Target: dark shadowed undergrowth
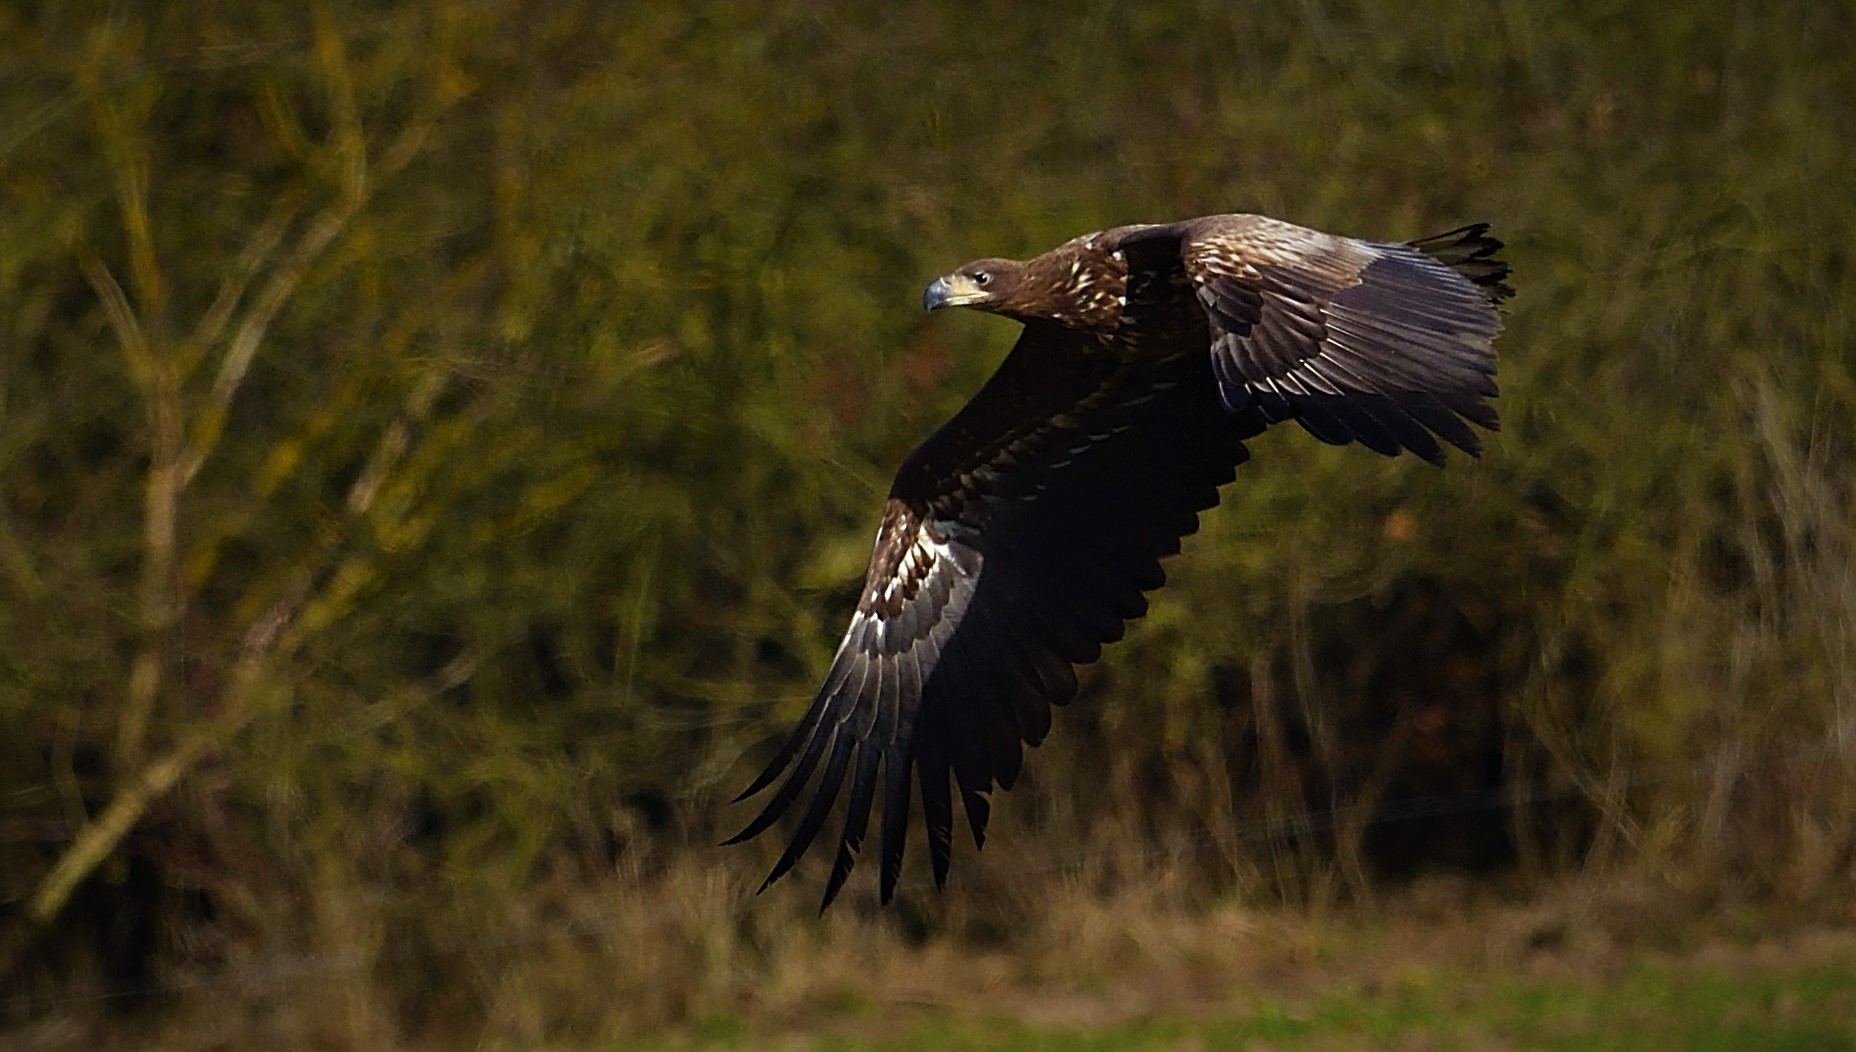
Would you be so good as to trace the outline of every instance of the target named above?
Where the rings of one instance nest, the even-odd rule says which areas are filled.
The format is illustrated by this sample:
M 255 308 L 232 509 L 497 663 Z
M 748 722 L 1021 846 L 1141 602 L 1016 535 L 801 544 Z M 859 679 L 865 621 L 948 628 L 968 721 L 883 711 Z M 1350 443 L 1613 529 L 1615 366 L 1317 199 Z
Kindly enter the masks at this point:
M 0 18 L 0 888 L 0 1018 L 32 1044 L 396 1046 L 573 1044 L 728 1019 L 748 1032 L 1015 990 L 1149 989 L 1154 1010 L 1207 1016 L 1289 973 L 1325 990 L 1436 954 L 1468 975 L 1590 963 L 1856 919 L 1856 472 L 1852 159 L 1855 25 L 1838 4 L 1640 6 L 1087 4 L 1035 21 L 1010 4 L 962 12 L 863 5 L 473 3 L 8 7 Z M 1256 211 L 1363 237 L 1410 238 L 1485 219 L 1508 241 L 1518 290 L 1500 346 L 1503 428 L 1481 460 L 1436 469 L 1272 431 L 1178 560 L 1150 615 L 1097 667 L 1009 797 L 984 855 L 960 847 L 945 896 L 914 858 L 899 907 L 880 913 L 861 871 L 834 915 L 816 920 L 816 868 L 753 899 L 771 845 L 712 849 L 747 813 L 726 803 L 808 699 L 850 607 L 891 465 L 978 386 L 1011 337 L 989 319 L 918 316 L 921 283 L 973 256 L 1031 254 L 1086 229 L 1216 211 Z M 1354 960 L 1376 938 L 1418 950 Z

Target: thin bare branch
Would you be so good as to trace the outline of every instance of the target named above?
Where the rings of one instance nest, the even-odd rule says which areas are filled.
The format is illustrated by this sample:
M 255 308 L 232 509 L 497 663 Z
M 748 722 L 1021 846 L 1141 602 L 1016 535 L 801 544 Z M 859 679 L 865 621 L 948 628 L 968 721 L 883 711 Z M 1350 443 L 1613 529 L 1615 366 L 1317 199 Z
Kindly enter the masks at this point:
M 214 301 L 203 315 L 195 331 L 192 343 L 202 351 L 215 345 L 219 340 L 250 283 L 272 256 L 297 210 L 297 203 L 288 201 L 279 206 L 247 243 L 225 277 Z
M 42 881 L 28 906 L 28 917 L 41 926 L 59 914 L 74 888 L 104 860 L 153 803 L 163 795 L 217 743 L 235 728 L 222 725 L 206 725 L 187 735 L 173 749 L 143 769 L 138 776 L 122 788 L 101 815 L 80 830 L 72 844 Z
M 103 307 L 108 321 L 128 362 L 132 378 L 140 388 L 151 382 L 154 369 L 146 336 L 124 291 L 107 266 L 93 254 L 87 252 L 80 255 L 80 265 Z
M 263 708 L 256 702 L 280 636 L 301 606 L 305 590 L 289 589 L 248 628 L 232 681 L 227 691 L 227 705 L 220 719 L 197 724 L 173 747 L 124 783 L 106 808 L 78 831 L 72 843 L 40 882 L 28 905 L 27 915 L 34 924 L 45 925 L 60 912 L 75 888 L 107 857 L 149 809 L 201 761 L 248 724 Z
M 387 175 L 395 174 L 407 166 L 417 155 L 424 145 L 434 127 L 433 122 L 428 119 L 414 123 L 402 131 L 381 155 L 377 166 L 380 172 Z
M 326 5 L 319 4 L 314 7 L 313 52 L 323 76 L 333 119 L 332 144 L 340 160 L 343 198 L 357 202 L 366 196 L 368 179 L 366 141 L 355 101 L 351 67 L 348 59 L 345 39 L 338 24 Z
M 150 459 L 144 491 L 144 550 L 139 604 L 143 637 L 132 665 L 125 704 L 117 725 L 118 762 L 132 763 L 137 759 L 160 688 L 166 653 L 166 634 L 176 615 L 173 577 L 177 539 L 179 490 L 175 462 L 179 441 L 181 411 L 177 378 L 172 374 L 172 364 L 150 346 L 144 326 L 108 267 L 91 253 L 81 254 L 79 262 L 100 302 L 123 351 L 131 375 L 142 394 L 150 432 Z
M 307 272 L 358 212 L 361 200 L 345 198 L 327 208 L 305 232 L 287 261 L 273 274 L 239 326 L 229 346 L 206 405 L 196 417 L 194 433 L 181 460 L 180 483 L 183 488 L 191 483 L 212 453 L 222 435 L 230 405 L 273 321 L 299 286 Z
M 400 462 L 410 444 L 413 424 L 425 417 L 449 379 L 447 374 L 433 370 L 422 377 L 409 396 L 402 416 L 391 424 L 377 444 L 364 469 L 350 488 L 347 504 L 350 511 L 361 516 L 370 508 L 388 472 Z
M 92 53 L 79 71 L 79 89 L 89 102 L 93 123 L 109 161 L 122 230 L 126 241 L 130 277 L 145 325 L 159 325 L 166 304 L 166 287 L 154 241 L 153 224 L 148 205 L 149 161 L 137 115 L 125 111 L 121 94 L 106 86 L 103 71 L 126 57 L 118 51 L 122 42 L 106 32 L 92 39 Z

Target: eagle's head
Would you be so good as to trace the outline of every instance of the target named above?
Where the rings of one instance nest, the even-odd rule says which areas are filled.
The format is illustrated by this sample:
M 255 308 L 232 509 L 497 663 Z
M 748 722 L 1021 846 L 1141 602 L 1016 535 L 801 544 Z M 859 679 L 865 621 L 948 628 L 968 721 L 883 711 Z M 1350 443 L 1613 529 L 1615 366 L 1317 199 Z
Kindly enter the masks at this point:
M 936 279 L 926 288 L 923 298 L 924 310 L 931 311 L 948 306 L 964 306 L 988 312 L 1010 315 L 1014 313 L 1015 297 L 1022 289 L 1025 264 L 1014 261 L 994 258 L 979 260 L 963 265 L 951 273 Z
M 1097 250 L 1090 239 L 1079 239 L 1025 262 L 993 258 L 973 261 L 932 282 L 924 292 L 923 307 L 929 311 L 948 306 L 964 306 L 1026 322 L 1041 320 L 1085 330 L 1116 327 L 1125 305 L 1126 269 L 1119 251 Z

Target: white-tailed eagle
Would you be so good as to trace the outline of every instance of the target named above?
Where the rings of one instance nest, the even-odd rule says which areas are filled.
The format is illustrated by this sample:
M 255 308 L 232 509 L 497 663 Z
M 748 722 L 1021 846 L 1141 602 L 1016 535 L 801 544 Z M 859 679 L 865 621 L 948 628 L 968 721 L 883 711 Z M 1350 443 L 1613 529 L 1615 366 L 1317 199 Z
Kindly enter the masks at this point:
M 850 790 L 821 909 L 830 904 L 850 872 L 881 796 L 881 900 L 891 900 L 901 868 L 914 782 L 919 784 L 934 880 L 946 881 L 957 793 L 977 847 L 983 840 L 992 788 L 1013 786 L 1025 746 L 1039 744 L 1050 730 L 1051 710 L 1076 692 L 1075 667 L 1095 661 L 1166 579 L 1162 567 L 1248 455 L 1243 442 L 1277 421 L 1294 420 L 1321 440 L 1443 462 L 1442 442 L 1475 456 L 1482 446 L 1472 427 L 1497 428 L 1494 342 L 1502 323 L 1495 304 L 1510 294 L 1497 242 L 1481 224 L 1407 244 L 1351 240 L 1256 215 L 1215 215 L 1168 224 L 1119 227 L 1082 236 L 1029 261 L 976 260 L 931 283 L 924 307 L 964 306 L 1021 321 L 1019 342 L 974 398 L 904 460 L 888 496 L 863 590 L 846 635 L 810 708 L 742 798 L 773 788 L 763 809 L 729 844 L 755 836 L 803 801 L 797 827 L 762 889 L 787 872 L 816 839 L 847 783 Z

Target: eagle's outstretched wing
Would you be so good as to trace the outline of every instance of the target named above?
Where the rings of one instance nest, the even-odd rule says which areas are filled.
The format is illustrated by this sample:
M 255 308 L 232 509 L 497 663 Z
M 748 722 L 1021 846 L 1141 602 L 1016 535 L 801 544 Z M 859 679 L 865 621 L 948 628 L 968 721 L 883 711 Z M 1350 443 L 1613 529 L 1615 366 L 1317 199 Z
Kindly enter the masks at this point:
M 1333 236 L 1257 215 L 1210 216 L 1179 225 L 1184 267 L 1210 323 L 1213 361 L 1222 397 L 1233 410 L 1255 406 L 1272 422 L 1293 417 L 1318 438 L 1338 445 L 1354 440 L 1387 455 L 1405 448 L 1437 464 L 1443 456 L 1437 437 L 1474 455 L 1482 446 L 1468 422 L 1493 430 L 1498 426 L 1495 411 L 1484 399 L 1496 396 L 1494 340 L 1502 324 L 1494 304 L 1511 291 L 1502 283 L 1509 269 L 1493 256 L 1501 246 L 1480 224 L 1402 246 Z
M 1203 347 L 1136 363 L 1120 359 L 1088 335 L 1034 319 L 1000 369 L 965 408 L 910 455 L 895 479 L 857 610 L 822 687 L 804 717 L 743 797 L 774 788 L 763 810 L 730 843 L 758 834 L 812 792 L 768 884 L 787 872 L 821 832 L 848 776 L 849 798 L 822 909 L 833 900 L 854 864 L 881 786 L 881 897 L 891 899 L 900 870 L 911 802 L 910 769 L 918 778 L 936 884 L 946 880 L 956 786 L 976 844 L 983 840 L 992 787 L 1011 787 L 1019 771 L 1023 745 L 1040 743 L 1050 727 L 1050 706 L 1067 703 L 1077 689 L 1073 666 L 1094 661 L 1146 607 L 1145 593 L 1164 583 L 1160 559 L 1175 552 L 1247 454 L 1241 441 L 1264 426 L 1259 413 L 1223 411 Z

